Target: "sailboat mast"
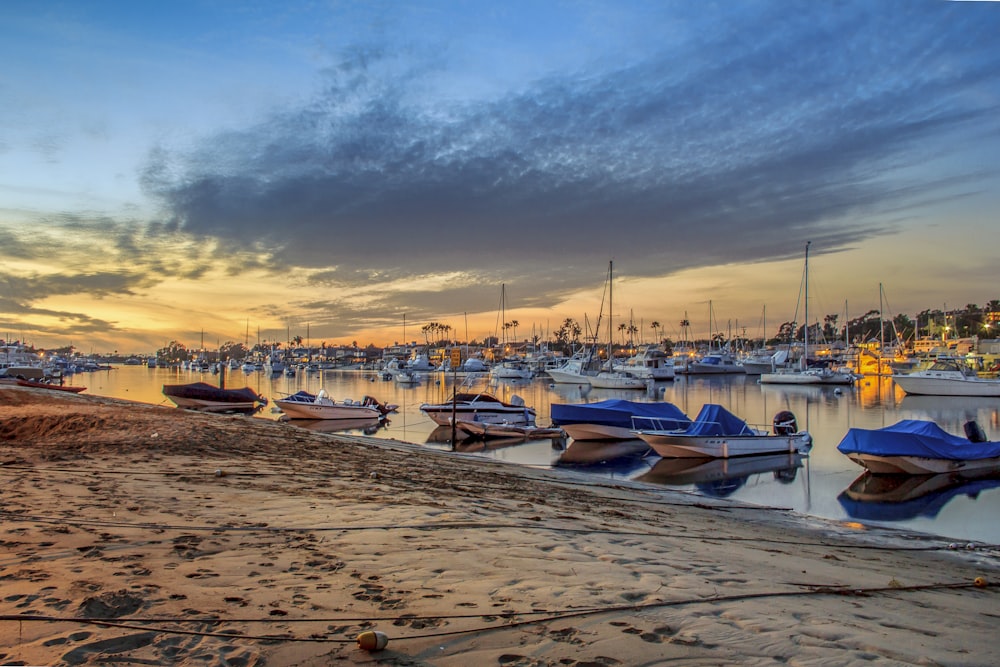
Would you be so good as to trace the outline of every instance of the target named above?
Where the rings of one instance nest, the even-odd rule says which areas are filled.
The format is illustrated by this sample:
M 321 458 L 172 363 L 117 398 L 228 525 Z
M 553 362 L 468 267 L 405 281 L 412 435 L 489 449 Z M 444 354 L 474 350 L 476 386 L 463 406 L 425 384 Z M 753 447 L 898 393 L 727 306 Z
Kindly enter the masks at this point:
M 808 308 L 809 296 L 809 283 L 808 268 L 809 248 L 812 241 L 807 241 L 805 253 L 804 284 L 805 288 L 804 311 L 804 318 L 805 322 L 804 333 L 804 344 L 802 369 L 808 368 L 808 350 L 809 312 Z

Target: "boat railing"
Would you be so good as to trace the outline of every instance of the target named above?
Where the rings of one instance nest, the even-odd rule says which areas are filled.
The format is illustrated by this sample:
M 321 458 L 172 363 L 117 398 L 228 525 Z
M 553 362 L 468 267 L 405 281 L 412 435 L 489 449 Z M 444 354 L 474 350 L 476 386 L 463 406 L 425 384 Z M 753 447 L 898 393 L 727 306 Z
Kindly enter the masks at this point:
M 693 423 L 688 420 L 684 420 L 672 418 L 633 415 L 631 416 L 632 430 L 637 431 L 653 431 L 674 432 L 679 433 L 684 431 Z

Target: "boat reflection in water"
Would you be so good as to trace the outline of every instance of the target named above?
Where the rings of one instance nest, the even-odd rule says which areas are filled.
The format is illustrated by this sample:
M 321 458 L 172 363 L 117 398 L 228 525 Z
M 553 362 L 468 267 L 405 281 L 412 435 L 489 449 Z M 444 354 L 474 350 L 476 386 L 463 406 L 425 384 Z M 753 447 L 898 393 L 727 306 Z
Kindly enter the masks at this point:
M 693 485 L 702 493 L 716 497 L 728 497 L 744 486 L 751 476 L 771 473 L 774 480 L 784 484 L 792 483 L 796 478 L 798 469 L 802 467 L 803 455 L 796 452 L 725 458 L 661 458 L 649 472 L 635 478 L 635 481 L 666 486 L 686 486 Z
M 973 478 L 952 473 L 943 473 L 932 475 L 875 475 L 865 472 L 837 497 L 840 504 L 851 517 L 862 520 L 895 521 L 914 519 L 918 517 L 933 518 L 955 497 L 965 495 L 974 500 L 981 492 L 1000 487 L 1000 476 L 995 475 Z
M 651 463 L 650 459 L 657 460 L 647 443 L 638 439 L 625 440 L 593 441 L 571 440 L 569 444 L 554 462 L 553 466 L 573 470 L 577 472 L 598 474 L 605 477 L 630 479 L 641 471 L 647 471 Z
M 576 465 L 594 465 L 624 458 L 641 458 L 651 453 L 651 449 L 648 444 L 639 439 L 631 439 L 627 440 L 596 441 L 586 440 L 572 440 L 555 464 L 565 466 Z
M 372 435 L 387 424 L 389 420 L 381 420 L 377 418 L 371 419 L 334 419 L 296 420 L 287 422 L 295 426 L 318 432 L 328 433 L 357 432 L 366 435 Z

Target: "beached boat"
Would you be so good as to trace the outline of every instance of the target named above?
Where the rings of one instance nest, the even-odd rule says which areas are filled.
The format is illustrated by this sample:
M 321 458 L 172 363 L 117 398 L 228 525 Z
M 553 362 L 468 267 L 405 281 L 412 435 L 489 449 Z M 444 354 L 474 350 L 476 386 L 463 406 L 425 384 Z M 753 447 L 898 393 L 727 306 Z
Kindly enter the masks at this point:
M 695 419 L 686 428 L 678 429 L 653 422 L 653 428 L 642 428 L 632 431 L 635 435 L 650 444 L 656 453 L 665 458 L 690 458 L 705 457 L 722 458 L 784 452 L 807 452 L 811 446 L 812 438 L 808 432 L 798 431 L 795 417 L 791 412 L 782 411 L 775 415 L 772 433 L 764 428 L 755 428 L 717 404 L 706 404 Z
M 664 428 L 679 429 L 686 427 L 691 421 L 677 406 L 668 402 L 639 402 L 620 399 L 610 399 L 593 403 L 575 404 L 564 404 L 554 403 L 550 405 L 550 414 L 553 425 L 561 427 L 573 440 L 626 440 L 636 438 L 632 430 L 637 427 L 634 418 L 641 425 L 657 425 Z
M 453 417 L 456 421 L 473 421 L 518 424 L 534 424 L 536 416 L 535 409 L 526 406 L 521 396 L 513 395 L 509 403 L 502 401 L 489 393 L 459 393 L 449 400 L 436 404 L 421 404 L 420 409 L 438 425 L 450 425 Z
M 85 391 L 87 387 L 63 385 L 53 382 L 17 378 L 15 383 L 19 386 L 30 387 L 68 392 L 73 393 L 79 393 Z
M 361 420 L 382 418 L 396 406 L 387 406 L 370 396 L 366 396 L 360 401 L 345 399 L 339 403 L 329 397 L 325 389 L 321 389 L 316 396 L 303 390 L 282 399 L 275 399 L 274 403 L 289 419 L 330 420 Z
M 923 420 L 903 420 L 895 424 L 881 429 L 851 428 L 837 447 L 839 451 L 874 474 L 894 474 L 925 475 L 945 473 L 993 471 L 1000 472 L 1000 442 L 989 442 L 976 422 L 966 422 L 965 427 L 968 437 L 955 436 L 945 431 L 934 422 Z
M 472 436 L 485 439 L 516 437 L 525 440 L 565 438 L 566 434 L 562 429 L 539 427 L 532 424 L 517 424 L 477 421 L 467 421 L 459 420 L 455 423 L 457 428 Z
M 908 394 L 946 396 L 981 396 L 1000 397 L 1000 379 L 979 377 L 972 368 L 956 359 L 940 358 L 926 369 L 903 375 L 893 375 L 893 381 Z
M 163 385 L 162 391 L 177 407 L 209 411 L 242 410 L 250 410 L 267 404 L 267 399 L 257 393 L 249 387 L 238 389 L 224 389 L 205 383 L 197 382 L 188 384 L 174 385 Z

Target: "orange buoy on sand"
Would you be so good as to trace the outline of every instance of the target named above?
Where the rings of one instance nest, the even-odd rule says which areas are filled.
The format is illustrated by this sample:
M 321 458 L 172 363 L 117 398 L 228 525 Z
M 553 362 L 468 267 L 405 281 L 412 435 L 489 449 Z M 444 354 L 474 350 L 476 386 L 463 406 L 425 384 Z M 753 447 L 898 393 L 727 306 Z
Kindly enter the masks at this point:
M 387 645 L 389 640 L 388 636 L 384 633 L 379 631 L 367 631 L 360 633 L 357 637 L 357 643 L 360 648 L 369 651 L 376 651 L 384 649 Z

